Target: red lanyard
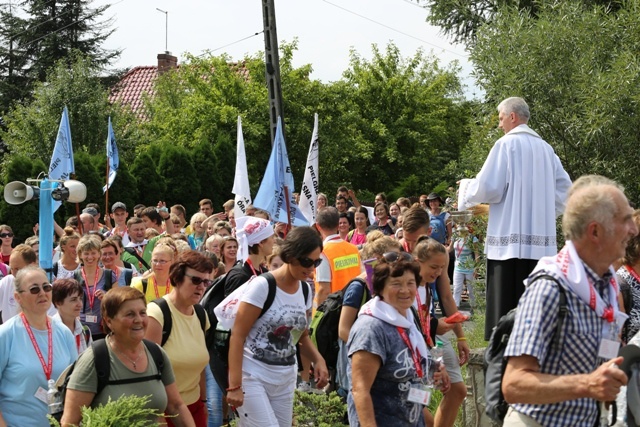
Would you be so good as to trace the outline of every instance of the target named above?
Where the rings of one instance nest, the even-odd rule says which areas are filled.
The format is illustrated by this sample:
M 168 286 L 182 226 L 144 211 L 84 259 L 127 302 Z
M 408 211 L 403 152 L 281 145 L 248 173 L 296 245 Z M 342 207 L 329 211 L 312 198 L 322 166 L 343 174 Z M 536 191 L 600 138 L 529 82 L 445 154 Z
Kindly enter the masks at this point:
M 153 280 L 153 285 L 155 293 L 156 298 L 160 298 L 159 292 L 158 289 L 157 282 L 155 279 L 155 277 L 151 278 L 149 278 Z M 166 282 L 165 289 L 165 294 L 163 295 L 167 295 L 169 292 L 170 279 L 168 277 Z
M 50 322 L 48 318 L 46 323 L 47 327 L 48 339 L 48 363 L 45 363 L 42 353 L 32 331 L 32 330 L 24 313 L 20 313 L 21 317 L 33 346 L 39 359 L 43 369 L 45 376 L 47 380 L 51 379 L 52 369 L 53 350 L 52 339 L 52 330 Z
M 76 343 L 78 354 L 80 354 L 81 350 L 80 346 L 81 342 L 81 338 L 80 335 L 76 335 Z
M 614 314 L 614 310 L 609 296 L 608 306 L 605 308 L 601 317 L 610 323 L 613 323 L 615 319 Z M 596 296 L 597 292 L 591 278 L 587 275 L 587 279 L 590 286 L 590 306 L 592 310 L 596 311 Z M 616 284 L 612 276 L 609 283 L 616 289 Z M 605 292 L 609 293 L 609 289 L 606 289 Z
M 459 248 L 461 249 L 457 250 L 456 251 L 456 259 L 458 259 L 460 257 L 461 253 L 464 249 L 466 242 L 465 240 L 459 240 L 455 243 L 457 244 L 460 243 Z
M 404 240 L 402 244 L 405 251 L 405 252 L 410 253 L 412 252 L 409 250 L 409 246 L 407 242 L 405 241 Z
M 98 268 L 97 267 L 96 272 L 94 280 L 93 290 L 93 294 L 90 292 L 88 283 L 84 267 L 81 268 L 81 273 L 86 287 L 87 293 L 87 297 L 89 301 L 91 312 L 93 312 L 93 307 L 95 299 L 95 295 L 97 290 L 98 276 L 99 278 L 100 269 Z
M 429 307 L 422 304 L 419 290 L 419 286 L 416 292 L 416 297 L 418 305 L 418 312 L 420 321 L 427 343 L 429 347 L 433 347 L 433 343 L 430 334 L 430 316 Z M 428 292 L 426 285 L 425 286 L 425 292 Z
M 636 271 L 629 265 L 624 265 L 625 268 L 629 273 L 636 281 L 636 282 L 640 283 L 640 277 Z
M 402 339 L 408 347 L 415 366 L 416 373 L 419 378 L 423 378 L 423 370 L 420 361 L 420 356 L 419 352 L 415 352 L 407 334 L 405 330 L 397 325 L 397 329 L 400 334 Z
M 249 266 L 254 276 L 258 276 L 258 274 L 253 266 L 253 265 L 250 259 L 247 259 L 246 262 Z
M 115 283 L 117 283 L 120 275 L 120 271 L 118 267 L 114 265 L 115 268 L 111 271 L 115 274 Z

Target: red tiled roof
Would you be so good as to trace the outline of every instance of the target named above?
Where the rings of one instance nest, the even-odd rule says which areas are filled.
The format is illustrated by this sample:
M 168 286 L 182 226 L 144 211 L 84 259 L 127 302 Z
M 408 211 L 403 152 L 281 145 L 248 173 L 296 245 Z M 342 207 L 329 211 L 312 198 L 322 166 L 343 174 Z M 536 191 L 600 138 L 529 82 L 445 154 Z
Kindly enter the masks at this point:
M 113 88 L 109 97 L 109 102 L 119 102 L 124 106 L 129 106 L 134 113 L 142 119 L 146 119 L 143 102 L 144 93 L 152 97 L 155 92 L 154 86 L 158 73 L 158 66 L 139 66 L 130 70 Z

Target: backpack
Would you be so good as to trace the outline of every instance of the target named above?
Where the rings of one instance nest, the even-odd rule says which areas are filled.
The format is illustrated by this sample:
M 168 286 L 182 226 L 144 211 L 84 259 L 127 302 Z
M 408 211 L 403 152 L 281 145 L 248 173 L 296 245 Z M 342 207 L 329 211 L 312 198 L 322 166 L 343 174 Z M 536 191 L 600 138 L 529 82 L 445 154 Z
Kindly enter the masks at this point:
M 228 387 L 228 356 L 231 330 L 218 329 L 218 320 L 215 314 L 214 310 L 225 298 L 225 274 L 216 279 L 205 293 L 200 303 L 209 317 L 210 327 L 205 334 L 206 342 L 210 357 L 209 363 L 213 374 L 216 381 L 225 395 Z M 263 307 L 258 318 L 262 317 L 268 310 L 274 301 L 277 289 L 277 284 L 273 275 L 269 272 L 260 275 L 268 281 L 268 293 Z M 309 285 L 303 281 L 301 283 L 305 304 L 309 295 Z
M 430 237 L 434 239 L 443 244 L 446 242 L 447 236 L 447 232 L 445 220 L 445 216 L 447 215 L 447 212 L 442 212 L 438 215 L 430 214 L 430 220 L 431 232 Z
M 162 352 L 157 344 L 143 338 L 143 342 L 151 355 L 157 369 L 158 373 L 154 375 L 118 380 L 110 380 L 110 362 L 109 353 L 105 339 L 100 339 L 91 344 L 94 356 L 94 364 L 97 375 L 97 382 L 96 397 L 108 385 L 116 385 L 143 382 L 151 380 L 161 380 L 164 363 L 164 358 Z M 51 415 L 59 422 L 62 418 L 67 388 L 71 375 L 75 368 L 77 359 L 62 373 L 56 382 L 56 386 L 61 398 L 61 411 Z
M 501 387 L 507 360 L 504 355 L 514 325 L 517 309 L 516 307 L 500 318 L 492 333 L 484 355 L 484 361 L 486 414 L 495 421 L 502 422 L 506 415 L 509 405 L 504 398 Z M 560 348 L 561 331 L 564 320 L 568 312 L 567 299 L 564 288 L 556 278 L 547 274 L 540 274 L 532 279 L 528 286 L 540 279 L 547 279 L 556 283 L 559 291 L 559 312 L 552 345 L 556 350 Z
M 336 369 L 339 349 L 338 338 L 338 329 L 344 297 L 347 289 L 351 286 L 362 286 L 364 290 L 360 307 L 371 298 L 368 287 L 365 281 L 356 277 L 343 289 L 328 295 L 326 300 L 318 306 L 311 322 L 309 329 L 309 336 L 321 355 L 322 355 L 329 369 Z
M 164 321 L 163 322 L 162 339 L 160 344 L 163 348 L 171 333 L 172 329 L 172 317 L 170 309 L 167 300 L 163 298 L 158 298 L 152 301 L 159 306 L 162 312 Z M 194 311 L 198 318 L 201 326 L 202 331 L 206 334 L 206 313 L 203 307 L 198 304 L 194 304 Z

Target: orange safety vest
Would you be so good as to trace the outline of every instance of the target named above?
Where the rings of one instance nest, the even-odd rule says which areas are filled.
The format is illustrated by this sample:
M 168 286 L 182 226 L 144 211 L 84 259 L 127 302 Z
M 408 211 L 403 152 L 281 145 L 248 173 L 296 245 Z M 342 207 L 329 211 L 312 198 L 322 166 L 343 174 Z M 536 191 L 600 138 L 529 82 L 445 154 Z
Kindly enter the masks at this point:
M 339 241 L 325 244 L 323 250 L 324 255 L 326 256 L 329 262 L 331 273 L 331 293 L 336 292 L 344 288 L 350 281 L 361 273 L 360 260 L 359 252 L 356 246 L 346 241 Z

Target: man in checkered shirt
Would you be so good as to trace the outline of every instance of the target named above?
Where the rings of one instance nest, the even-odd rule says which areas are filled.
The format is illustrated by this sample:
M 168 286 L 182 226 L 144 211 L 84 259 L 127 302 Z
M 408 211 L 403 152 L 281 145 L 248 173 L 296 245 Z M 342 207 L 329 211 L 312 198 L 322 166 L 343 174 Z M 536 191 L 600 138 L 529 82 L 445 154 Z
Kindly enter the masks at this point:
M 628 240 L 639 232 L 632 218 L 632 210 L 620 186 L 615 182 L 600 176 L 592 175 L 581 177 L 571 187 L 562 224 L 567 245 L 556 255 L 542 258 L 525 283 L 527 289 L 519 302 L 513 331 L 505 352 L 508 361 L 501 387 L 509 407 L 504 426 L 576 426 L 593 427 L 598 425 L 599 402 L 614 400 L 621 386 L 627 383 L 626 375 L 617 367 L 623 360 L 618 355 L 620 329 L 627 316 L 619 310 L 617 297 L 618 289 L 611 263 L 624 255 Z M 539 274 L 547 274 L 556 278 L 565 291 L 568 312 L 563 322 L 558 343 L 554 344 L 559 308 L 559 283 L 548 279 L 530 280 Z

